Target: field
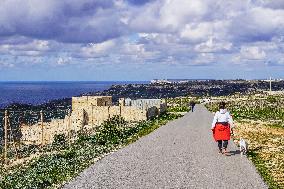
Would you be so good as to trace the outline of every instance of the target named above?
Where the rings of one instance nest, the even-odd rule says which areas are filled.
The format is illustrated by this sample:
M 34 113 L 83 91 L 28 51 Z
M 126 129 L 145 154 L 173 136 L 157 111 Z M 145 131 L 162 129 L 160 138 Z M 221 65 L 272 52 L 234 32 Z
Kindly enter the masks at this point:
M 252 96 L 243 96 L 236 98 L 236 96 L 229 97 L 221 99 L 227 102 L 227 108 L 234 118 L 235 124 L 234 132 L 235 130 L 234 141 L 237 143 L 240 137 L 244 138 L 249 144 L 249 151 L 248 156 L 253 162 L 265 181 L 266 181 L 271 188 L 284 188 L 284 96 L 251 95 Z M 207 108 L 212 111 L 216 111 L 218 108 L 218 101 L 207 104 Z

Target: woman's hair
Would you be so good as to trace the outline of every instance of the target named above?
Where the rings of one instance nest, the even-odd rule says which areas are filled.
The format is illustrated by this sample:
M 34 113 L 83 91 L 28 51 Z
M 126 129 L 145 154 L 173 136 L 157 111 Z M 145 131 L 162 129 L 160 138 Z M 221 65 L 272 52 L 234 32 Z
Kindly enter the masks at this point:
M 220 109 L 225 109 L 226 103 L 222 101 L 221 103 L 220 101 L 219 108 Z

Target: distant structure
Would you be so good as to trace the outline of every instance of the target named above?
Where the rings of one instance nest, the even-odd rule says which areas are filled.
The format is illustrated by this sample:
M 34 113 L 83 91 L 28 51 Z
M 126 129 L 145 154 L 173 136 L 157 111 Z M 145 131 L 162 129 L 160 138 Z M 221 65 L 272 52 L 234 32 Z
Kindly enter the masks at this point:
M 170 84 L 173 82 L 166 80 L 168 79 L 153 79 L 153 81 L 152 79 L 150 83 L 153 84 Z
M 272 91 L 272 78 L 270 76 L 270 94 Z
M 41 123 L 36 124 L 31 126 L 25 125 L 21 125 L 22 138 L 23 142 L 27 144 L 48 144 L 53 142 L 55 134 L 63 134 L 66 136 L 70 135 L 70 133 L 76 133 L 82 130 L 90 130 L 94 129 L 105 121 L 114 116 L 118 115 L 122 117 L 127 121 L 132 122 L 138 121 L 147 120 L 156 116 L 166 111 L 167 106 L 166 102 L 160 99 L 141 99 L 135 100 L 120 98 L 118 106 L 113 106 L 112 100 L 112 96 L 84 96 L 80 97 L 72 97 L 72 113 L 64 119 L 55 119 L 50 122 L 44 122 L 44 132 L 42 132 Z
M 268 91 L 264 91 L 264 93 L 266 93 L 268 95 L 283 95 L 284 93 L 284 91 L 279 91 L 281 90 L 276 91 L 274 90 L 273 92 L 272 87 L 272 81 L 275 82 L 279 82 L 284 80 L 282 79 L 272 79 L 272 78 L 271 76 L 268 80 L 264 80 L 262 81 L 269 82 L 269 89 Z

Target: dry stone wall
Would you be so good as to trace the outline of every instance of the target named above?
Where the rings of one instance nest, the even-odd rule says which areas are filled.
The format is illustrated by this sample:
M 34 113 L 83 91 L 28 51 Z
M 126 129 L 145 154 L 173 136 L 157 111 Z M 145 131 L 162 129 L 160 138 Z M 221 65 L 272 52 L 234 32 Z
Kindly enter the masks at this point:
M 112 106 L 112 98 L 109 96 L 105 96 L 101 97 L 95 96 L 90 97 L 88 96 L 84 96 L 82 97 L 72 97 L 72 112 L 70 117 L 68 116 L 64 119 L 57 119 L 50 122 L 44 122 L 43 131 L 43 142 L 42 139 L 42 133 L 41 124 L 39 123 L 31 126 L 23 125 L 21 130 L 22 132 L 22 142 L 29 144 L 40 144 L 42 143 L 47 144 L 52 143 L 55 135 L 59 134 L 63 134 L 68 137 L 72 133 L 77 133 L 82 130 L 89 130 L 94 129 L 108 119 L 116 115 L 120 115 L 122 117 L 127 121 L 139 121 L 146 120 L 150 118 L 154 117 L 165 111 L 167 107 L 166 103 L 159 99 L 142 99 L 130 101 L 130 102 L 120 98 L 120 106 Z
M 38 123 L 30 126 L 31 125 L 22 125 L 21 128 L 22 137 L 21 138 L 22 142 L 26 144 L 36 144 L 38 145 L 44 143 L 42 144 L 47 144 L 52 142 L 56 134 L 65 134 L 67 137 L 68 132 L 71 128 L 70 127 L 71 124 L 67 123 L 69 122 L 69 116 L 68 118 L 62 119 L 55 119 L 50 122 L 44 122 L 43 125 L 43 130 L 41 124 L 42 123 Z M 43 132 L 43 137 L 42 134 L 42 130 Z

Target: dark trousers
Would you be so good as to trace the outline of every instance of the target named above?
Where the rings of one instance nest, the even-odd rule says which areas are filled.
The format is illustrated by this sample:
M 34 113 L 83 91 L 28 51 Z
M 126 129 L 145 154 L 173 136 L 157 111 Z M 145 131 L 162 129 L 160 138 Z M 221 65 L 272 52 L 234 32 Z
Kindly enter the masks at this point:
M 219 149 L 220 151 L 222 148 L 222 147 L 226 149 L 228 145 L 228 140 L 217 140 Z

